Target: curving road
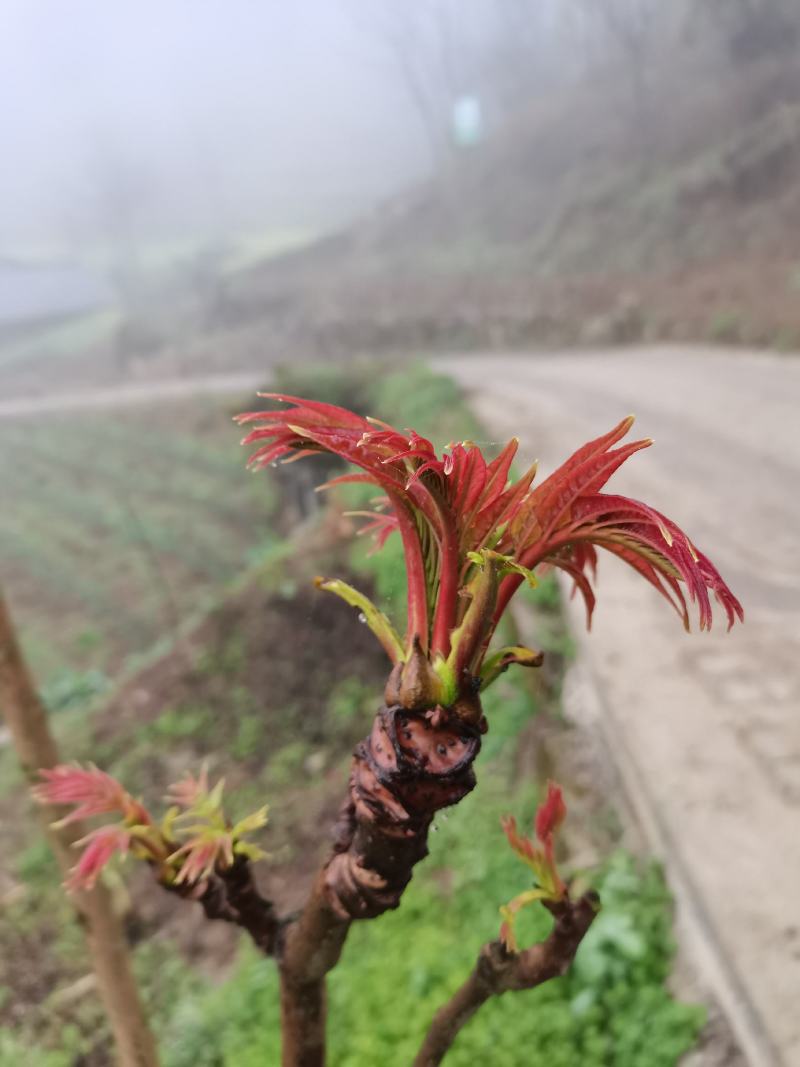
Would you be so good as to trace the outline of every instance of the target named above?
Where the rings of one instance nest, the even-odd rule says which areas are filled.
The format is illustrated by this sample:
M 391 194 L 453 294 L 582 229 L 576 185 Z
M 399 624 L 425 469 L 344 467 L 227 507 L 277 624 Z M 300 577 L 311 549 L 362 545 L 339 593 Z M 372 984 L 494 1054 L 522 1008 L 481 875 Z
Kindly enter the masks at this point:
M 745 606 L 746 624 L 727 635 L 722 624 L 709 634 L 686 634 L 659 597 L 616 560 L 602 559 L 593 634 L 583 645 L 599 696 L 607 734 L 623 765 L 623 776 L 654 842 L 669 856 L 685 918 L 689 911 L 707 975 L 727 1007 L 752 1064 L 800 1066 L 800 661 L 800 360 L 776 355 L 655 347 L 622 351 L 452 358 L 439 362 L 469 390 L 485 425 L 500 438 L 518 434 L 523 458 L 539 456 L 546 473 L 580 443 L 605 431 L 630 412 L 636 413 L 638 434 L 655 438 L 656 446 L 632 458 L 614 478 L 615 490 L 650 501 L 682 525 L 715 562 Z
M 125 382 L 117 385 L 89 387 L 73 392 L 45 392 L 0 398 L 0 419 L 21 418 L 49 414 L 107 410 L 115 408 L 166 403 L 203 395 L 233 395 L 258 389 L 268 379 L 269 371 L 244 371 L 229 373 L 171 379 Z

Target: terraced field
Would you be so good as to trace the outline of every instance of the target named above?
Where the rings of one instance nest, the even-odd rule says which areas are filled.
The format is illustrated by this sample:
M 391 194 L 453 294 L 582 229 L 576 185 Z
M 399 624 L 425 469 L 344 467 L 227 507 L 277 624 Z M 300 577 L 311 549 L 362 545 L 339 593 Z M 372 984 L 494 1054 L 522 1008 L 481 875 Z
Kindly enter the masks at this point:
M 273 481 L 248 477 L 236 431 L 226 416 L 239 406 L 216 399 L 108 414 L 80 414 L 9 420 L 0 425 L 0 577 L 22 629 L 24 642 L 38 676 L 56 704 L 69 698 L 71 691 L 99 685 L 130 656 L 148 649 L 158 638 L 173 636 L 179 621 L 200 608 L 255 555 L 278 541 L 270 526 L 276 503 Z

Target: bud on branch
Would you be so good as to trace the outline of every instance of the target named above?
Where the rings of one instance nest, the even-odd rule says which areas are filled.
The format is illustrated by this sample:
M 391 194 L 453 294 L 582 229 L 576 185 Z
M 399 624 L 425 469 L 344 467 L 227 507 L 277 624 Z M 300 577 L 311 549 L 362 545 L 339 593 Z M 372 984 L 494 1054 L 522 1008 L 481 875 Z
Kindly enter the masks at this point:
M 73 806 L 73 810 L 61 820 L 62 824 L 97 815 L 118 814 L 121 821 L 97 828 L 76 843 L 85 847 L 66 884 L 68 889 L 91 888 L 103 869 L 114 855 L 130 855 L 150 862 L 164 886 L 195 886 L 233 867 L 237 857 L 254 860 L 266 855 L 244 838 L 267 823 L 267 807 L 262 808 L 234 824 L 229 822 L 222 808 L 224 781 L 220 780 L 213 789 L 209 789 L 207 769 L 203 768 L 197 778 L 188 773 L 182 781 L 170 787 L 168 797 L 173 803 L 160 823 L 111 776 L 92 765 L 85 769 L 76 764 L 59 766 L 39 772 L 44 781 L 33 789 L 34 796 L 40 803 Z
M 255 469 L 319 452 L 333 453 L 362 471 L 337 477 L 320 488 L 349 483 L 373 483 L 382 493 L 374 512 L 362 512 L 380 547 L 395 529 L 403 541 L 408 589 L 408 612 L 404 634 L 360 592 L 337 580 L 318 579 L 319 586 L 340 596 L 361 611 L 397 669 L 395 681 L 398 692 L 413 690 L 416 704 L 474 707 L 475 692 L 488 686 L 512 663 L 533 666 L 540 662 L 538 653 L 525 649 L 489 650 L 493 634 L 512 596 L 523 583 L 535 585 L 534 571 L 543 565 L 557 567 L 569 575 L 584 598 L 590 623 L 595 601 L 592 585 L 599 547 L 625 561 L 664 596 L 689 628 L 688 602 L 697 604 L 700 629 L 711 627 L 711 592 L 725 611 L 729 628 L 742 614 L 741 606 L 713 565 L 672 521 L 642 501 L 600 492 L 607 481 L 626 460 L 652 443 L 648 438 L 613 448 L 630 430 L 634 418 L 626 418 L 610 432 L 584 445 L 535 489 L 535 464 L 517 482 L 508 479 L 519 442 L 513 438 L 491 462 L 472 441 L 452 443 L 440 457 L 430 442 L 412 430 L 403 433 L 382 422 L 327 404 L 269 392 L 262 396 L 291 405 L 287 410 L 260 411 L 237 416 L 240 424 L 254 426 L 242 443 L 259 445 L 249 460 Z M 420 655 L 426 658 L 430 670 L 420 669 Z

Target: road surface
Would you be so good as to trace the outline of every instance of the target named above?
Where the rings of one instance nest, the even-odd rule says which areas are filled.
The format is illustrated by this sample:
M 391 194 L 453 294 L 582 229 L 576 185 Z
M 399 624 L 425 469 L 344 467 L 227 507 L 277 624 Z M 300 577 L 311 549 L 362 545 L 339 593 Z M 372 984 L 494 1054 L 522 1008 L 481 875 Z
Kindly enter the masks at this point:
M 594 629 L 585 646 L 602 704 L 622 756 L 634 768 L 633 785 L 704 925 L 709 968 L 728 975 L 727 1006 L 734 1001 L 742 1038 L 752 1063 L 800 1066 L 800 666 L 800 360 L 774 355 L 658 347 L 604 352 L 450 358 L 439 363 L 471 391 L 479 416 L 498 439 L 519 435 L 523 460 L 539 457 L 545 474 L 580 443 L 605 431 L 626 414 L 636 413 L 638 435 L 656 438 L 654 447 L 633 457 L 613 479 L 614 490 L 649 501 L 680 524 L 713 560 L 745 606 L 746 623 L 727 634 L 721 620 L 711 633 L 686 635 L 667 605 L 622 564 L 610 557 L 601 559 Z
M 38 393 L 0 398 L 0 419 L 21 418 L 47 414 L 79 412 L 163 403 L 205 395 L 228 396 L 255 390 L 262 386 L 267 377 L 267 371 L 245 371 L 239 372 L 153 381 L 130 382 L 110 386 L 87 387 L 75 392 Z

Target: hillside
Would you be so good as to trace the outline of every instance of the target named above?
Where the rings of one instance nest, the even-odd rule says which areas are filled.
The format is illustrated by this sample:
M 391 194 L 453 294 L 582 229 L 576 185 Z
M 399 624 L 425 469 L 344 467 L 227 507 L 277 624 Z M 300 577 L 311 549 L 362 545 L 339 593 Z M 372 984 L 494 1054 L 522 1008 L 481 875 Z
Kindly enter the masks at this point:
M 800 214 L 800 69 L 766 63 L 717 77 L 687 61 L 684 69 L 671 68 L 650 86 L 645 115 L 634 122 L 618 84 L 597 80 L 533 103 L 480 149 L 455 158 L 435 180 L 388 205 L 383 213 L 306 251 L 257 267 L 238 281 L 239 299 L 254 311 L 268 300 L 269 314 L 284 326 L 301 321 L 312 345 L 325 349 L 487 346 L 618 341 L 646 338 L 703 339 L 786 348 L 800 346 L 800 231 L 795 224 Z
M 658 340 L 699 341 L 798 350 L 800 340 L 800 63 L 769 57 L 743 65 L 713 63 L 690 52 L 669 54 L 648 74 L 646 93 L 633 96 L 625 70 L 598 71 L 561 87 L 521 97 L 479 146 L 443 157 L 434 176 L 390 201 L 352 226 L 288 251 L 238 261 L 205 263 L 202 287 L 188 276 L 166 289 L 154 284 L 148 306 L 135 312 L 86 317 L 22 339 L 0 351 L 0 378 L 8 395 L 41 391 L 43 382 L 69 389 L 133 379 L 155 380 L 257 367 L 262 371 L 291 359 L 332 359 L 366 353 L 411 355 L 434 351 L 517 349 Z

